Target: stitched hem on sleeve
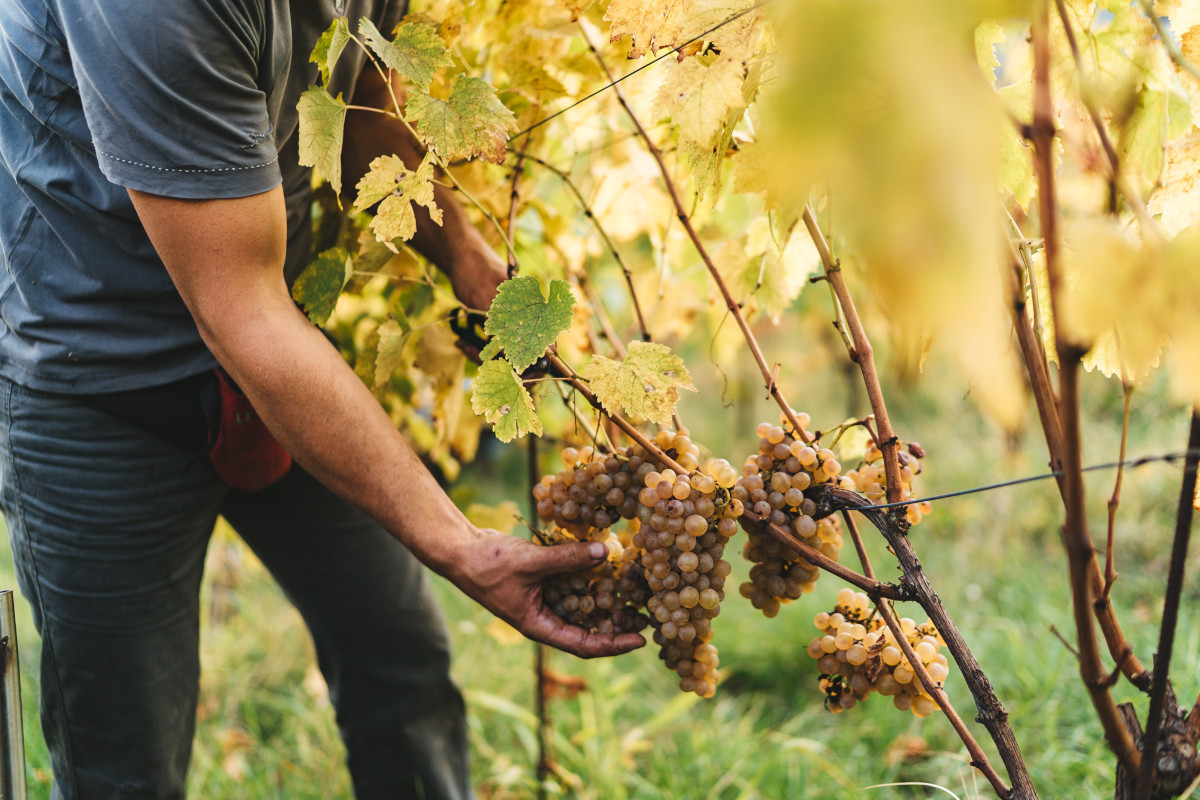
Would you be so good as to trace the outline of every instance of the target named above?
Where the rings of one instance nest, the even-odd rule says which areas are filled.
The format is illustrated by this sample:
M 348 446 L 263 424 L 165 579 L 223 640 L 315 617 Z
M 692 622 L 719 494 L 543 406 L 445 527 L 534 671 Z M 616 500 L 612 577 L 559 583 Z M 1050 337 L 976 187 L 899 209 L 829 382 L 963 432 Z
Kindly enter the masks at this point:
M 171 167 L 149 164 L 117 156 L 97 148 L 96 153 L 101 171 L 109 181 L 125 188 L 162 196 L 184 199 L 218 199 L 247 197 L 267 191 L 278 185 L 282 178 L 277 155 L 262 163 L 222 167 Z
M 201 174 L 253 170 L 268 167 L 278 162 L 278 157 L 274 158 L 269 161 L 254 165 L 212 168 L 179 168 L 165 167 L 147 164 L 122 158 L 96 148 L 97 155 L 113 161 L 132 166 L 164 172 L 181 173 L 196 173 Z

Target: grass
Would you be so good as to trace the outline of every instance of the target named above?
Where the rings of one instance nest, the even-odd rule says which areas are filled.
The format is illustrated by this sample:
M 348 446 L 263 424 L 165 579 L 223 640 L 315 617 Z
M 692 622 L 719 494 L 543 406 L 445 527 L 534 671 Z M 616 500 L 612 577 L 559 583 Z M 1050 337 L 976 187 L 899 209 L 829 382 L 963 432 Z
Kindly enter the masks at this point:
M 548 784 L 548 795 L 588 799 L 913 798 L 994 796 L 972 769 L 948 722 L 936 715 L 921 722 L 880 697 L 836 718 L 824 710 L 813 663 L 804 653 L 814 612 L 831 605 L 839 583 L 826 575 L 816 591 L 768 621 L 733 594 L 714 625 L 725 677 L 714 700 L 681 695 L 651 648 L 618 659 L 584 662 L 555 653 L 550 660 L 553 671 L 582 677 L 588 690 L 551 704 L 558 778 Z M 1073 639 L 1065 563 L 1057 532 L 1060 516 L 1052 481 L 947 500 L 911 534 L 931 579 L 972 646 L 1005 706 L 1042 798 L 1112 797 L 1113 765 L 1070 652 L 1050 631 L 1052 624 Z M 202 688 L 190 786 L 194 798 L 350 798 L 334 721 L 298 616 L 230 531 L 219 530 L 210 551 L 205 587 Z M 475 784 L 482 798 L 534 798 L 537 720 L 533 714 L 532 645 L 506 642 L 487 613 L 437 581 L 456 645 L 455 673 L 468 698 Z M 897 429 L 922 441 L 929 453 L 925 491 L 946 491 L 1045 471 L 1043 449 L 1034 430 L 1019 438 L 1001 434 L 977 417 L 957 386 L 945 385 L 891 390 Z M 1119 521 L 1116 607 L 1139 657 L 1148 662 L 1155 646 L 1179 470 L 1174 465 L 1150 465 L 1127 473 Z M 48 760 L 36 720 L 37 642 L 23 600 L 19 620 L 30 798 L 49 797 Z M 1180 450 L 1187 430 L 1184 412 L 1152 390 L 1138 404 L 1130 435 L 1131 456 Z M 1089 462 L 1116 458 L 1121 396 L 1117 388 L 1089 375 L 1086 448 Z M 501 478 L 522 473 L 520 448 L 494 449 L 462 479 L 461 498 L 488 501 L 520 497 L 523 490 Z M 1192 580 L 1185 593 L 1172 677 L 1182 703 L 1200 692 L 1200 627 L 1196 615 L 1200 586 Z M 749 426 L 714 425 L 714 450 L 726 454 L 746 451 L 754 422 L 774 415 L 753 398 Z M 1105 507 L 1114 476 L 1106 471 L 1088 477 L 1093 537 L 1103 542 Z M 833 380 L 806 394 L 810 409 L 838 407 L 846 402 Z M 952 671 L 948 692 L 968 721 L 976 711 L 961 679 Z M 891 570 L 881 545 L 871 541 L 872 556 L 882 576 Z M 1123 682 L 1115 691 L 1119 701 L 1134 700 L 1144 715 L 1145 702 Z M 13 584 L 7 547 L 0 558 L 0 588 Z M 975 731 L 994 758 L 985 730 Z M 735 579 L 747 568 L 735 558 Z M 684 405 L 685 419 L 701 413 Z

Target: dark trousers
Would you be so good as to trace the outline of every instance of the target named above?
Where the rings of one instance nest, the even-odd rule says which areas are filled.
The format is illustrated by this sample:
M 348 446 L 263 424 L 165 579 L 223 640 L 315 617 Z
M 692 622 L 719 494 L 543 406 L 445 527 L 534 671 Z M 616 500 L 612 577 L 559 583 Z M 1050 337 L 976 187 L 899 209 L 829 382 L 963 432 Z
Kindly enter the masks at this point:
M 41 393 L 0 378 L 0 504 L 8 527 L 21 589 L 31 603 L 42 639 L 41 708 L 43 728 L 52 756 L 55 799 L 183 798 L 198 694 L 199 591 L 206 548 L 217 514 L 223 514 L 268 568 L 301 613 L 311 633 L 348 752 L 349 766 L 357 798 L 469 798 L 463 698 L 448 676 L 449 650 L 444 623 L 418 561 L 373 521 L 329 492 L 297 465 L 282 481 L 260 493 L 237 493 L 220 484 L 206 460 L 74 397 Z

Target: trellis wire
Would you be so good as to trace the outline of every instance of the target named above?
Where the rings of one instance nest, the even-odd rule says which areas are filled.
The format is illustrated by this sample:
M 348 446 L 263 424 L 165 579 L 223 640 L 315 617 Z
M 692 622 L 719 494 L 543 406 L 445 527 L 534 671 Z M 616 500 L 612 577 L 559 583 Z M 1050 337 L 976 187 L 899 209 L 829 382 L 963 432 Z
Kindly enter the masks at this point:
M 621 77 L 611 82 L 564 108 L 537 122 L 531 126 L 511 136 L 507 141 L 510 143 L 521 137 L 526 135 L 593 98 L 612 88 L 621 82 L 633 76 L 686 47 L 705 38 L 716 31 L 770 3 L 773 0 L 761 0 L 758 3 L 736 14 L 670 50 L 658 56 Z
M 856 507 L 855 511 L 862 511 L 888 509 L 979 493 L 1062 476 L 1064 471 L 1054 471 L 1043 474 L 1035 475 L 992 484 L 925 497 L 894 502 Z M 1182 452 L 1148 456 L 1122 461 L 1105 462 L 1081 468 L 1083 472 L 1099 471 L 1124 466 L 1132 469 L 1153 463 L 1173 462 L 1195 454 L 1192 450 Z

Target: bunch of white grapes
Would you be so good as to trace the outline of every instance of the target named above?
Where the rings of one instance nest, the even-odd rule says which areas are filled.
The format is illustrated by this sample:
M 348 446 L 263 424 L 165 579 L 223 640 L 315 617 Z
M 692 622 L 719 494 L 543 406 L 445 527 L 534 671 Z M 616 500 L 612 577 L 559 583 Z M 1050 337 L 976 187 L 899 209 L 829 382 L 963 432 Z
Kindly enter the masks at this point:
M 574 625 L 603 634 L 639 632 L 649 624 L 648 618 L 641 613 L 649 593 L 634 551 L 624 546 L 617 537 L 611 535 L 603 540 L 609 548 L 609 558 L 602 564 L 590 570 L 553 576 L 546 581 L 543 588 L 544 599 L 557 616 Z M 544 545 L 578 540 L 561 529 L 552 527 L 542 535 Z
M 760 437 L 758 453 L 747 458 L 742 470 L 742 477 L 730 494 L 761 519 L 762 523 L 743 521 L 749 537 L 742 553 L 753 563 L 748 580 L 740 586 L 740 593 L 770 618 L 776 615 L 782 603 L 788 603 L 813 590 L 819 575 L 818 569 L 802 557 L 798 551 L 778 541 L 763 530 L 765 523 L 773 523 L 792 532 L 798 539 L 833 560 L 838 559 L 843 543 L 839 520 L 835 517 L 814 518 L 817 503 L 807 494 L 812 486 L 838 483 L 841 467 L 831 450 L 812 446 L 797 436 L 785 420 L 781 425 L 760 423 L 755 430 Z M 801 413 L 796 416 L 802 426 L 808 425 L 809 415 Z
M 861 465 L 846 472 L 841 478 L 840 487 L 860 493 L 873 503 L 885 503 L 887 486 L 882 453 L 873 441 L 866 445 Z M 901 491 L 899 501 L 913 500 L 915 476 L 921 473 L 923 468 L 921 459 L 925 458 L 925 452 L 919 444 L 913 442 L 901 446 L 898 455 L 900 466 Z M 906 506 L 906 515 L 910 525 L 916 525 L 933 510 L 928 500 Z
M 737 532 L 742 503 L 731 500 L 729 490 L 737 483 L 737 473 L 725 460 L 710 460 L 702 471 L 679 475 L 659 462 L 641 446 L 634 445 L 607 455 L 590 449 L 563 449 L 564 470 L 544 478 L 534 491 L 541 520 L 555 523 L 547 536 L 556 542 L 569 539 L 605 541 L 613 557 L 594 571 L 566 577 L 567 587 L 546 585 L 547 599 L 563 619 L 603 632 L 625 630 L 630 609 L 646 608 L 662 660 L 680 676 L 680 688 L 708 697 L 713 694 L 718 677 L 716 648 L 711 645 L 712 619 L 718 615 L 731 565 L 722 558 L 725 542 Z M 654 442 L 680 466 L 694 471 L 699 464 L 699 450 L 686 433 L 663 430 L 656 435 Z M 633 521 L 621 537 L 613 534 L 609 528 L 621 518 Z M 602 599 L 606 605 L 620 614 L 595 615 Z M 640 594 L 634 586 L 639 580 L 645 588 Z
M 936 704 L 917 678 L 911 663 L 903 653 L 890 629 L 872 612 L 870 602 L 865 594 L 845 588 L 839 592 L 837 604 L 832 612 L 819 612 L 813 620 L 820 633 L 807 647 L 807 653 L 819 663 L 821 689 L 825 693 L 829 710 L 835 713 L 850 709 L 874 692 L 892 697 L 896 709 L 911 712 L 918 717 L 925 717 L 935 710 Z M 931 622 L 918 626 L 910 618 L 901 618 L 898 623 L 905 637 L 933 681 L 941 687 L 949 674 L 947 657 L 939 652 L 944 643 Z

